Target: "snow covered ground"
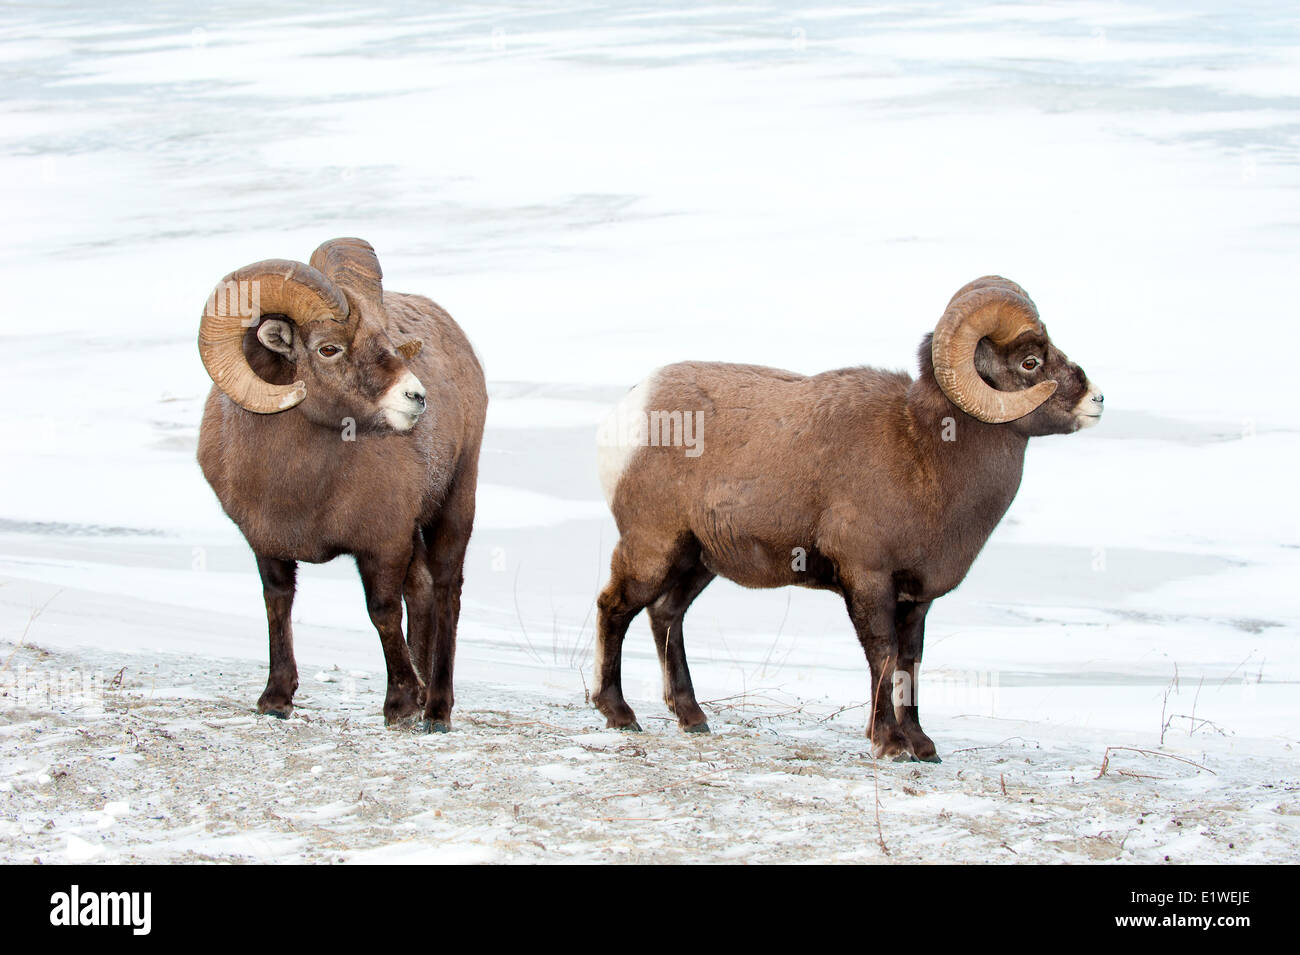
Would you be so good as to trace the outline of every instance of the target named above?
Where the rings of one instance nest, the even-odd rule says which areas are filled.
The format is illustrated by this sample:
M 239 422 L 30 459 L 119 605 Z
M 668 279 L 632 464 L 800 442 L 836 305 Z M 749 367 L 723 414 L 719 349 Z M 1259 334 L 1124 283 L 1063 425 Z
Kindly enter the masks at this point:
M 373 5 L 347 14 L 292 1 L 209 10 L 178 1 L 124 21 L 108 3 L 8 9 L 0 20 L 0 280 L 0 716 L 0 861 L 226 860 L 1283 861 L 1300 851 L 1299 523 L 1292 485 L 1300 450 L 1288 360 L 1300 352 L 1292 280 L 1300 229 L 1300 28 L 1285 3 L 1232 13 L 1187 3 L 797 5 L 699 8 Z M 716 357 L 814 371 L 856 362 L 911 368 L 916 344 L 962 282 L 995 270 L 1027 286 L 1056 339 L 1107 391 L 1102 427 L 1032 444 L 1022 492 L 965 584 L 931 611 L 921 693 L 924 724 L 946 760 L 941 766 L 872 765 L 863 738 L 867 672 L 840 603 L 824 594 L 711 586 L 687 618 L 689 660 L 715 734 L 682 738 L 659 701 L 657 664 L 644 620 L 629 634 L 624 680 L 647 733 L 614 736 L 585 704 L 596 596 L 615 534 L 595 481 L 594 424 L 627 386 L 667 360 Z M 265 256 L 299 257 L 333 235 L 364 235 L 378 248 L 389 288 L 429 293 L 458 317 L 484 357 L 493 396 L 458 650 L 456 733 L 431 740 L 381 728 L 382 657 L 349 562 L 305 568 L 295 613 L 302 688 L 294 720 L 269 722 L 251 711 L 264 680 L 265 626 L 252 559 L 192 460 L 206 379 L 193 344 L 202 299 L 225 271 Z
M 262 677 L 252 661 L 179 654 L 134 655 L 24 650 L 14 660 L 42 672 L 92 669 L 104 681 L 66 690 L 62 703 L 9 708 L 0 736 L 6 810 L 3 822 L 4 861 L 551 862 L 932 862 L 1293 862 L 1300 828 L 1300 778 L 1276 739 L 1177 732 L 1153 753 L 1113 751 L 1099 779 L 1106 746 L 1154 746 L 1154 733 L 983 715 L 973 708 L 929 724 L 946 745 L 942 765 L 880 763 L 863 754 L 861 716 L 781 690 L 761 690 L 706 706 L 716 731 L 704 737 L 678 733 L 665 719 L 651 719 L 645 735 L 602 730 L 580 697 L 545 686 L 460 679 L 459 731 L 446 736 L 414 736 L 382 726 L 383 673 L 330 669 L 305 674 L 293 720 L 260 718 L 247 706 Z M 1216 693 L 1203 706 L 1218 713 Z

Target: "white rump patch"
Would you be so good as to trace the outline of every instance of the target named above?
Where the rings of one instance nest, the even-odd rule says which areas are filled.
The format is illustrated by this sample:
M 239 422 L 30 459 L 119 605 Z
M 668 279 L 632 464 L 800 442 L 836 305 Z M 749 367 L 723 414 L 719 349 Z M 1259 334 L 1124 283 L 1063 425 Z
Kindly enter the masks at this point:
M 627 393 L 599 426 L 597 434 L 597 454 L 598 474 L 607 504 L 612 505 L 617 487 L 634 453 L 646 443 L 645 436 L 648 400 L 659 372 L 658 368 Z

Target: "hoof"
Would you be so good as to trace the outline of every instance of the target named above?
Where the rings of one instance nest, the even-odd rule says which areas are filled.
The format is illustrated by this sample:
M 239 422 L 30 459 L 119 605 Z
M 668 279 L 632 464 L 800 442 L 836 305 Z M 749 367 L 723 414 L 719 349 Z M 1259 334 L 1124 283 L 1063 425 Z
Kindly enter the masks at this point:
M 616 729 L 625 732 L 631 732 L 638 733 L 642 732 L 642 728 L 639 723 L 634 720 L 622 726 L 615 726 L 611 724 L 606 728 Z
M 903 733 L 895 728 L 890 730 L 882 730 L 878 738 L 871 740 L 871 754 L 874 759 L 882 761 L 905 762 L 914 761 L 913 748 Z
M 450 732 L 450 725 L 446 722 L 439 720 L 431 720 L 425 719 L 417 722 L 414 727 L 415 732 L 425 734 L 432 734 L 436 733 L 443 734 Z
M 907 745 L 908 749 L 918 761 L 936 763 L 941 761 L 938 756 L 936 748 L 932 740 L 920 730 L 918 726 L 914 725 L 903 731 L 908 738 Z
M 385 726 L 404 726 L 423 718 L 424 708 L 415 700 L 415 693 L 404 696 L 399 696 L 391 694 L 384 704 Z
M 695 734 L 709 734 L 711 731 L 707 721 L 689 726 L 683 727 L 684 732 Z
M 260 714 L 279 719 L 289 719 L 294 709 L 292 694 L 287 694 L 278 691 L 272 692 L 268 690 L 261 695 L 256 704 L 256 710 Z

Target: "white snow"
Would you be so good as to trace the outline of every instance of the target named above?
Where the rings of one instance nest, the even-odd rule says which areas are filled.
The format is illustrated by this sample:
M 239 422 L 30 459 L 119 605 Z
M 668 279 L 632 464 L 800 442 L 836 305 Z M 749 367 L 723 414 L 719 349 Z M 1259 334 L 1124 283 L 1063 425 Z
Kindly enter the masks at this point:
M 989 861 L 1291 861 L 1297 852 L 1300 515 L 1293 493 L 1300 448 L 1289 363 L 1300 350 L 1293 283 L 1300 187 L 1294 106 L 1300 33 L 1286 6 L 1218 11 L 1165 3 L 905 3 L 873 7 L 526 10 L 455 5 L 430 13 L 384 3 L 342 13 L 282 0 L 235 13 L 179 4 L 127 16 L 90 2 L 13 12 L 0 27 L 0 280 L 0 800 L 3 861 Z M 867 673 L 839 601 L 823 594 L 710 586 L 688 617 L 691 672 L 715 733 L 681 737 L 660 701 L 658 666 L 644 619 L 630 631 L 623 673 L 645 735 L 612 734 L 586 705 L 595 603 L 617 535 L 596 482 L 595 426 L 632 384 L 668 361 L 710 357 L 815 371 L 857 362 L 912 369 L 916 346 L 956 287 L 994 270 L 1027 286 L 1056 340 L 1106 392 L 1107 416 L 1096 430 L 1033 442 L 1019 496 L 963 586 L 931 611 L 921 692 L 924 723 L 946 759 L 941 766 L 872 765 L 863 736 Z M 429 294 L 458 318 L 484 359 L 492 396 L 458 647 L 456 732 L 433 740 L 382 730 L 383 662 L 350 561 L 302 568 L 294 618 L 302 682 L 295 719 L 276 724 L 251 713 L 265 675 L 265 620 L 252 556 L 202 480 L 193 453 L 207 381 L 193 343 L 202 300 L 224 272 L 266 256 L 301 258 L 333 235 L 364 235 L 378 248 L 388 288 Z

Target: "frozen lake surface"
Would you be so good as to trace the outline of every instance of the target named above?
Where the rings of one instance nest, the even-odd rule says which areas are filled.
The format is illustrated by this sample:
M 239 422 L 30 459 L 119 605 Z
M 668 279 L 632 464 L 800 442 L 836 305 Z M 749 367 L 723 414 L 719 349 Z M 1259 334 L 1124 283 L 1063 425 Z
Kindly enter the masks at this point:
M 1300 20 L 1281 2 L 1235 13 L 1189 3 L 794 5 L 681 9 L 380 4 L 347 15 L 284 2 L 227 8 L 170 2 L 124 21 L 110 3 L 7 8 L 0 17 L 0 280 L 0 654 L 9 703 L 0 703 L 0 859 L 231 859 L 969 860 L 1292 861 L 1299 818 L 1300 524 L 1293 487 L 1300 450 L 1289 361 L 1300 349 L 1293 277 L 1300 235 Z M 1020 495 L 963 586 L 930 612 L 923 688 L 925 724 L 947 761 L 934 769 L 870 765 L 859 707 L 869 693 L 866 667 L 840 602 L 824 594 L 711 586 L 689 614 L 689 660 L 716 734 L 709 741 L 680 740 L 659 699 L 658 669 L 644 618 L 629 633 L 624 681 L 648 734 L 614 739 L 584 704 L 597 595 L 616 534 L 595 478 L 594 425 L 625 389 L 662 363 L 689 358 L 746 361 L 813 372 L 854 363 L 913 369 L 916 346 L 958 286 L 990 271 L 1013 277 L 1032 293 L 1055 340 L 1105 388 L 1109 412 L 1099 429 L 1033 442 Z M 484 359 L 492 397 L 457 659 L 457 734 L 420 741 L 378 727 L 383 663 L 350 561 L 303 568 L 296 611 L 303 719 L 273 725 L 250 715 L 264 678 L 265 624 L 253 558 L 200 476 L 193 453 L 208 380 L 193 344 L 204 297 L 226 271 L 265 257 L 306 258 L 323 239 L 363 235 L 378 249 L 388 289 L 427 293 L 457 317 Z M 68 672 L 116 673 L 127 668 L 111 699 L 49 701 L 19 687 Z M 302 791 L 291 808 L 246 815 L 242 796 L 262 779 Z M 197 779 L 165 740 L 190 736 L 207 756 Z M 479 802 L 459 796 L 467 764 L 495 794 Z M 1165 754 L 1133 755 L 1096 778 L 1108 744 Z M 727 838 L 728 832 L 774 832 L 798 848 Z

